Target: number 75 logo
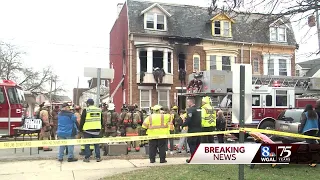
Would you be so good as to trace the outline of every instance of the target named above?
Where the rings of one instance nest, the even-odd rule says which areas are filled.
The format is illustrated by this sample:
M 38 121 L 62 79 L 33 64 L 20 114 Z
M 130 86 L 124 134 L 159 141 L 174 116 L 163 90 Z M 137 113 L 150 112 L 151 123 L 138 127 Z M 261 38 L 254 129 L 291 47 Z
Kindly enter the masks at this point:
M 287 158 L 291 156 L 291 150 L 292 146 L 278 146 L 278 149 L 281 149 L 280 157 L 285 158 Z M 285 157 L 284 154 L 284 153 L 286 153 Z

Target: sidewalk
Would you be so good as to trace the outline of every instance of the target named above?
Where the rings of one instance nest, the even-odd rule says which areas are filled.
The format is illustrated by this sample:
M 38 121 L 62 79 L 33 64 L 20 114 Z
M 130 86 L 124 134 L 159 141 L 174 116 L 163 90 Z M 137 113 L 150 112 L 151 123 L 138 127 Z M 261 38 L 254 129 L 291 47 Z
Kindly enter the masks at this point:
M 59 179 L 64 180 L 94 180 L 113 175 L 117 174 L 154 166 L 172 165 L 181 164 L 185 164 L 185 158 L 167 158 L 168 163 L 164 164 L 160 164 L 157 158 L 158 162 L 154 164 L 150 164 L 148 159 L 119 160 L 105 160 L 101 162 L 96 162 L 93 160 L 89 163 L 85 163 L 80 160 L 77 162 L 69 162 L 65 161 L 61 163 L 55 160 L 48 160 L 26 161 L 4 162 L 0 163 L 0 179 L 3 180 L 21 179 L 44 180 L 42 179 L 51 180 L 55 180 Z

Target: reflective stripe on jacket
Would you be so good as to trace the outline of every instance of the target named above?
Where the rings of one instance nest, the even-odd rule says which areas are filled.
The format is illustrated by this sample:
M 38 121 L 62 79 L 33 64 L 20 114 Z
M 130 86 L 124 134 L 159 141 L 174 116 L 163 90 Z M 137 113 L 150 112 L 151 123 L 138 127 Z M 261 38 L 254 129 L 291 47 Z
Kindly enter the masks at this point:
M 206 104 L 201 107 L 201 115 L 202 119 L 201 121 L 202 127 L 215 127 L 216 125 L 216 112 L 213 108 L 213 107 L 208 104 Z
M 101 117 L 102 113 L 101 109 L 94 106 L 88 106 L 90 107 L 86 108 L 86 117 L 85 122 L 83 126 L 83 130 L 90 130 L 97 129 L 101 129 Z
M 147 134 L 148 136 L 161 135 L 166 135 L 170 134 L 169 131 L 168 124 L 170 123 L 170 119 L 171 119 L 169 114 L 152 114 L 146 118 L 142 125 L 142 128 L 147 129 Z

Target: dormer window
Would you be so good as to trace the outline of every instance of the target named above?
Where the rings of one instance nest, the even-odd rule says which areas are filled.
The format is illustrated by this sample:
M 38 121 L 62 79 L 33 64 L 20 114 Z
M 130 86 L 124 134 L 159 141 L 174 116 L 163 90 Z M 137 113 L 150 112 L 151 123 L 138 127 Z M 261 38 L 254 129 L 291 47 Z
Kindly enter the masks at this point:
M 145 29 L 156 30 L 166 30 L 166 16 L 161 14 L 151 13 L 147 13 L 149 14 L 145 14 Z
M 286 28 L 282 27 L 271 27 L 270 30 L 270 41 L 285 42 L 287 41 L 286 36 Z
M 231 37 L 232 37 L 231 24 L 235 22 L 231 19 L 231 18 L 224 14 L 219 14 L 217 15 L 211 19 L 212 23 L 212 35 L 214 36 Z

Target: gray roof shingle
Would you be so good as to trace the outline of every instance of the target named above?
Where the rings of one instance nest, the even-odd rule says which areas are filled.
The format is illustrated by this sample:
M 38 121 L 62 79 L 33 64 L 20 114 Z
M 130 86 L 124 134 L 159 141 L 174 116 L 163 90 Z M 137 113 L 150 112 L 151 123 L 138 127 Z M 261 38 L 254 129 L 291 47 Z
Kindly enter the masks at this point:
M 210 19 L 216 15 L 217 13 L 210 16 L 207 8 L 196 6 L 186 5 L 182 5 L 159 3 L 157 3 L 173 16 L 167 18 L 167 31 L 165 32 L 145 30 L 143 25 L 144 17 L 140 13 L 145 9 L 154 4 L 155 2 L 132 0 L 127 0 L 128 13 L 129 19 L 129 29 L 130 33 L 144 33 L 152 35 L 153 34 L 165 36 L 170 36 L 191 38 L 195 38 L 217 40 L 224 40 L 240 42 L 269 44 L 269 25 L 278 19 L 274 16 L 263 14 L 254 14 L 238 13 L 228 14 L 235 22 L 232 26 L 232 38 L 213 37 L 211 33 L 211 24 Z M 288 23 L 289 28 L 287 30 L 287 43 L 281 43 L 283 44 L 296 46 L 296 41 L 293 32 L 291 24 Z

